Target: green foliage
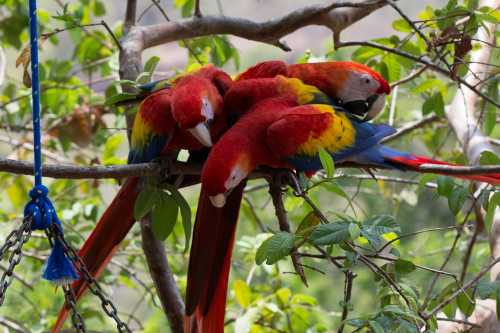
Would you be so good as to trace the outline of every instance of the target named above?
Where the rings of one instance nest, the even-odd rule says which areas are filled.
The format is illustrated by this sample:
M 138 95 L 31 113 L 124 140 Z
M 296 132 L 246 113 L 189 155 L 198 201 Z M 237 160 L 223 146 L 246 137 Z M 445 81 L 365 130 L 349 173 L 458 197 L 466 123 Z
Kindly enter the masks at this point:
M 468 315 L 475 309 L 475 299 L 495 299 L 500 307 L 500 285 L 483 279 L 466 293 L 449 275 L 440 275 L 425 307 L 429 285 L 435 274 L 427 269 L 439 269 L 455 241 L 457 230 L 444 228 L 460 225 L 461 234 L 444 270 L 458 276 L 463 268 L 463 257 L 471 236 L 469 225 L 477 220 L 474 211 L 466 217 L 468 202 L 472 197 L 469 183 L 443 176 L 425 175 L 416 179 L 416 186 L 379 178 L 384 171 L 375 171 L 378 181 L 359 177 L 357 170 L 336 169 L 330 155 L 321 150 L 320 159 L 325 173 L 308 179 L 301 175 L 300 183 L 312 202 L 330 223 L 323 224 L 317 212 L 302 199 L 288 191 L 284 198 L 292 232 L 268 233 L 277 229 L 276 217 L 265 189 L 245 193 L 235 245 L 228 298 L 227 331 L 240 333 L 303 332 L 314 333 L 335 331 L 340 326 L 343 308 L 349 309 L 344 332 L 420 332 L 423 324 L 418 312 L 429 312 L 456 292 L 460 295 L 442 309 L 445 316 L 453 319 L 457 309 Z M 39 1 L 40 32 L 50 34 L 41 47 L 40 75 L 41 79 L 45 159 L 50 164 L 105 165 L 124 164 L 127 151 L 126 115 L 135 111 L 119 106 L 145 93 L 144 85 L 159 78 L 164 79 L 155 89 L 163 88 L 171 82 L 171 77 L 161 78 L 156 68 L 171 70 L 174 63 L 169 49 L 153 49 L 144 54 L 144 64 L 136 80 L 118 80 L 119 49 L 111 35 L 100 25 L 78 28 L 105 19 L 119 41 L 123 33 L 123 7 L 104 0 L 81 0 L 47 6 Z M 452 66 L 460 58 L 470 62 L 470 52 L 460 53 L 463 33 L 470 38 L 487 23 L 499 23 L 500 10 L 478 6 L 478 1 L 449 0 L 434 7 L 413 3 L 420 11 L 414 18 L 432 47 L 401 17 L 391 23 L 394 32 L 370 42 L 399 50 L 446 68 L 445 61 Z M 458 91 L 455 81 L 428 68 L 413 79 L 398 86 L 398 94 L 391 97 L 395 102 L 394 126 L 399 128 L 426 115 L 435 114 L 443 119 L 419 128 L 391 143 L 401 149 L 459 163 L 467 163 L 463 151 L 444 120 L 444 111 Z M 8 57 L 7 77 L 0 89 L 0 153 L 5 157 L 29 161 L 33 154 L 21 144 L 29 142 L 31 134 L 30 90 L 22 84 L 22 69 L 14 70 L 14 60 L 25 50 L 28 42 L 26 1 L 0 0 L 0 46 Z M 146 182 L 134 205 L 134 218 L 138 220 L 149 214 L 156 237 L 164 241 L 170 266 L 181 291 L 185 290 L 189 243 L 199 190 L 197 186 L 179 191 L 175 186 L 151 180 Z M 50 249 L 43 233 L 36 233 L 26 245 L 23 258 L 0 312 L 0 317 L 22 324 L 29 333 L 47 331 L 55 321 L 57 312 L 64 302 L 63 293 L 39 278 Z M 128 296 L 114 298 L 120 313 L 139 308 L 135 316 L 143 326 L 142 332 L 163 332 L 168 323 L 162 311 L 142 253 L 140 232 L 137 224 L 123 242 L 99 282 L 111 296 L 118 288 Z M 81 246 L 120 186 L 113 180 L 46 180 L 69 241 L 76 249 Z M 177 75 L 207 63 L 223 66 L 232 74 L 257 61 L 279 57 L 266 47 L 248 45 L 241 54 L 229 36 L 213 35 L 178 42 L 187 54 L 187 67 Z M 373 67 L 392 83 L 405 78 L 423 67 L 418 62 L 380 49 L 365 46 L 321 51 L 322 41 L 313 46 L 315 51 L 302 51 L 300 58 L 287 58 L 289 62 L 304 62 L 353 59 Z M 4 224 L 1 240 L 17 225 L 32 184 L 31 177 L 2 173 L 0 179 L 5 190 L 0 199 L 0 215 Z M 475 276 L 491 257 L 487 241 L 495 210 L 500 208 L 500 193 L 497 188 L 488 188 L 478 199 L 485 211 L 485 233 L 479 235 L 471 253 L 465 281 Z M 86 297 L 78 305 L 89 330 L 110 332 L 115 329 L 94 297 Z M 498 108 L 480 99 L 477 104 L 481 128 L 486 135 L 499 141 Z M 293 249 L 300 253 L 309 288 L 305 288 L 295 274 L 289 256 Z M 174 5 L 179 17 L 193 16 L 195 0 L 175 0 Z M 498 101 L 499 79 L 492 76 L 480 91 Z M 351 300 L 344 301 L 344 279 L 347 272 L 355 274 Z M 153 6 L 139 24 L 164 23 L 161 15 L 150 15 L 156 10 Z M 479 160 L 482 165 L 500 164 L 498 156 L 486 151 Z M 456 63 L 456 76 L 463 79 L 468 75 L 467 66 Z M 391 172 L 383 175 L 413 180 L 413 173 Z M 434 315 L 427 322 L 427 332 L 435 332 L 439 323 Z M 387 110 L 374 121 L 384 123 L 389 119 Z M 472 51 L 486 44 L 471 40 Z M 263 181 L 250 181 L 250 187 L 266 186 Z M 335 259 L 341 268 L 332 265 L 325 255 Z M 500 52 L 494 49 L 492 59 L 498 59 Z M 265 10 L 267 3 L 258 3 L 259 9 Z M 207 8 L 206 15 L 215 12 L 215 8 Z M 324 42 L 332 48 L 329 36 Z M 377 265 L 368 267 L 366 260 Z

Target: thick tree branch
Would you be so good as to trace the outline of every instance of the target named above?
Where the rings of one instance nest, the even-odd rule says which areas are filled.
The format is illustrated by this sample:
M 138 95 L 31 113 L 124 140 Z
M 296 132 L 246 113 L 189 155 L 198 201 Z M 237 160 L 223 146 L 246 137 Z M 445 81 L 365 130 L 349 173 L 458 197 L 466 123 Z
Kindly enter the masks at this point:
M 162 170 L 161 163 L 146 163 L 127 165 L 99 166 L 84 166 L 44 164 L 44 176 L 50 178 L 79 179 L 120 179 L 134 176 L 138 177 L 147 176 L 159 176 L 163 173 L 171 175 L 200 175 L 202 166 L 198 164 L 190 164 L 182 162 L 175 162 L 168 166 L 166 170 Z M 500 173 L 500 165 L 480 166 L 456 166 L 423 164 L 420 168 L 423 172 L 439 173 L 445 175 L 470 175 Z M 7 172 L 15 174 L 29 175 L 33 175 L 33 164 L 29 162 L 0 158 L 0 172 Z M 375 166 L 349 162 L 336 164 L 336 168 L 366 168 Z M 251 179 L 269 177 L 269 173 L 264 170 L 256 170 L 248 177 Z M 378 165 L 376 168 L 381 169 Z
M 358 3 L 348 2 L 336 2 L 326 5 L 308 6 L 294 11 L 284 16 L 264 22 L 256 22 L 243 18 L 220 16 L 210 16 L 196 17 L 186 20 L 135 28 L 137 35 L 129 36 L 128 41 L 135 44 L 134 48 L 143 49 L 174 41 L 215 34 L 229 34 L 251 40 L 258 41 L 274 45 L 286 51 L 291 49 L 279 39 L 303 27 L 310 25 L 320 25 L 325 26 L 337 33 L 376 10 L 386 5 L 386 0 L 366 0 Z
M 146 257 L 151 276 L 153 280 L 164 311 L 167 315 L 170 327 L 173 333 L 183 333 L 184 330 L 183 325 L 184 309 L 185 309 L 183 301 L 174 279 L 167 260 L 163 243 L 155 238 L 152 230 L 150 218 L 146 217 L 141 222 L 142 247 Z

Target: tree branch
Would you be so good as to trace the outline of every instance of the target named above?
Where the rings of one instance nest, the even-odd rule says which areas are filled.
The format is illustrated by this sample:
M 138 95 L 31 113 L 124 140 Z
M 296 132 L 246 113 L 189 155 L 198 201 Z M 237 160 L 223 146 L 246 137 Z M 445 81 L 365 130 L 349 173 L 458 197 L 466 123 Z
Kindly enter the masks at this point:
M 320 25 L 325 26 L 338 33 L 377 9 L 386 5 L 386 0 L 366 0 L 359 3 L 348 2 L 323 5 L 308 6 L 294 11 L 284 16 L 264 22 L 256 22 L 243 18 L 220 16 L 204 16 L 176 22 L 168 22 L 134 29 L 138 33 L 132 38 L 128 38 L 130 42 L 136 43 L 135 48 L 144 49 L 179 40 L 215 34 L 229 34 L 247 39 L 270 44 L 287 51 L 292 49 L 279 39 L 303 27 L 310 25 Z
M 183 324 L 184 313 L 185 309 L 183 301 L 174 279 L 167 260 L 163 243 L 155 238 L 152 229 L 149 217 L 145 217 L 141 222 L 142 247 L 145 254 L 148 266 L 164 311 L 167 315 L 170 327 L 173 333 L 183 333 L 184 329 Z
M 120 179 L 128 177 L 158 176 L 164 173 L 170 175 L 200 175 L 203 165 L 180 162 L 171 163 L 164 171 L 160 163 L 151 162 L 153 163 L 145 163 L 126 165 L 96 166 L 60 165 L 48 164 L 44 164 L 44 176 L 50 178 L 79 179 Z M 500 173 L 500 165 L 470 166 L 456 166 L 423 164 L 420 168 L 422 172 L 438 173 L 444 175 L 471 175 Z M 15 174 L 29 175 L 33 175 L 33 164 L 29 162 L 0 158 L 0 172 L 7 172 Z M 365 168 L 374 167 L 373 165 L 362 164 L 350 162 L 336 164 L 336 168 Z M 265 170 L 255 170 L 249 177 L 250 179 L 263 178 L 269 177 L 269 172 Z M 376 166 L 379 170 L 383 168 Z
M 275 212 L 278 219 L 280 230 L 290 233 L 291 231 L 289 222 L 287 216 L 283 201 L 282 184 L 281 178 L 278 172 L 272 178 L 269 182 L 269 191 L 275 208 Z M 309 286 L 307 280 L 305 276 L 305 273 L 301 264 L 300 256 L 295 249 L 290 254 L 293 266 L 296 272 L 300 277 L 305 286 Z
M 440 119 L 440 117 L 434 114 L 430 114 L 417 121 L 404 126 L 398 129 L 397 132 L 391 135 L 386 137 L 379 142 L 381 143 L 386 143 L 394 140 L 413 131 L 414 130 L 423 127 Z

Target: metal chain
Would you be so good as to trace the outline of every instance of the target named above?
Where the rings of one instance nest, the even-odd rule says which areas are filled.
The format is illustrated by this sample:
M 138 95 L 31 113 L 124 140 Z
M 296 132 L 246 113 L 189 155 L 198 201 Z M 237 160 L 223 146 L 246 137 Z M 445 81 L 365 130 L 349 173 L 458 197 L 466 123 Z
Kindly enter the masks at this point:
M 59 226 L 52 224 L 51 227 L 51 233 L 56 239 L 60 241 L 68 258 L 72 261 L 82 275 L 88 285 L 89 290 L 100 299 L 102 308 L 107 315 L 115 321 L 117 328 L 120 333 L 126 332 L 127 333 L 131 333 L 131 331 L 127 324 L 120 319 L 118 315 L 118 312 L 115 306 L 105 295 L 101 287 L 87 269 L 85 264 L 77 253 L 65 240 Z
M 13 247 L 13 250 L 9 257 L 9 265 L 2 275 L 0 279 L 0 306 L 3 305 L 7 289 L 12 282 L 13 278 L 13 273 L 16 266 L 21 262 L 22 256 L 22 248 L 25 243 L 30 239 L 31 233 L 31 225 L 32 221 L 31 217 L 29 217 L 24 219 L 22 225 L 17 229 L 10 233 L 5 244 L 0 248 L 0 260 L 2 259 L 6 251 Z
M 69 284 L 66 284 L 62 287 L 65 295 L 66 305 L 64 306 L 69 306 L 71 311 L 71 318 L 73 326 L 76 332 L 81 333 L 86 333 L 85 325 L 83 318 L 77 309 L 76 304 L 76 298 L 73 290 Z

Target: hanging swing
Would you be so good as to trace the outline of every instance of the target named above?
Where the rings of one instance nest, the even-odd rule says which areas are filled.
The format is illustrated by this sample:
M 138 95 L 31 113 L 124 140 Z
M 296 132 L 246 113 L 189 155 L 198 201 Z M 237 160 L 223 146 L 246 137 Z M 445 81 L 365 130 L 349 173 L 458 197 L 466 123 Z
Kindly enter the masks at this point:
M 45 264 L 43 278 L 62 287 L 65 296 L 66 306 L 70 308 L 72 321 L 76 332 L 86 332 L 83 318 L 77 311 L 75 298 L 70 283 L 78 278 L 80 273 L 88 284 L 91 292 L 101 300 L 101 306 L 106 314 L 113 319 L 119 332 L 131 332 L 127 325 L 119 318 L 116 307 L 105 295 L 98 282 L 93 278 L 76 252 L 65 240 L 62 226 L 53 205 L 48 196 L 48 189 L 42 183 L 41 133 L 40 124 L 40 88 L 38 70 L 38 36 L 36 0 L 29 0 L 29 18 L 31 55 L 33 139 L 34 145 L 34 171 L 35 185 L 29 193 L 30 201 L 25 205 L 23 223 L 8 235 L 6 241 L 0 248 L 0 262 L 9 251 L 9 265 L 0 278 L 0 306 L 4 303 L 6 292 L 14 277 L 13 273 L 16 266 L 21 262 L 23 245 L 28 242 L 33 230 L 44 230 L 52 247 L 51 253 Z

